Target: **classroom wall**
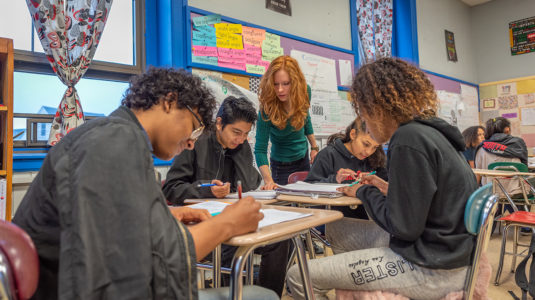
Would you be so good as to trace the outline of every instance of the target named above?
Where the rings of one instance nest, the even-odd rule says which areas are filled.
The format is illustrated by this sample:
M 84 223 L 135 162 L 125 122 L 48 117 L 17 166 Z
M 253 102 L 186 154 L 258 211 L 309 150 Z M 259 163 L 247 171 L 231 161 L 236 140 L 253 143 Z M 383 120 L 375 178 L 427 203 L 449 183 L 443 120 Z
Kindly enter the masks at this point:
M 188 5 L 237 19 L 316 41 L 346 49 L 351 50 L 351 31 L 349 1 L 345 0 L 297 0 L 291 1 L 292 16 L 288 16 L 265 8 L 265 1 L 237 0 L 228 0 L 224 1 L 216 0 L 189 0 Z
M 479 79 L 479 83 L 504 80 L 521 77 L 535 75 L 535 52 L 520 55 L 512 56 L 510 50 L 509 31 L 509 22 L 535 16 L 535 1 L 531 0 L 495 0 L 485 4 L 476 6 L 472 8 L 472 16 L 471 21 L 473 42 L 476 55 L 477 78 Z
M 416 0 L 417 13 L 418 35 L 418 44 L 420 67 L 433 72 L 474 83 L 478 83 L 474 53 L 474 45 L 471 29 L 471 12 L 470 7 L 459 0 Z M 455 41 L 458 60 L 457 62 L 448 61 L 445 44 L 445 30 L 453 32 Z

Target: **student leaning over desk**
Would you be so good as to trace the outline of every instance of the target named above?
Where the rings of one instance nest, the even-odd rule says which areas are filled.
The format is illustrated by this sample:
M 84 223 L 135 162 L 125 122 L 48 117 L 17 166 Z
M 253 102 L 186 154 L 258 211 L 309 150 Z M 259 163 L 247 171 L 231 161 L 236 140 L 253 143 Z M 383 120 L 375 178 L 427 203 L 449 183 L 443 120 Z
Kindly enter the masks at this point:
M 310 100 L 310 92 L 297 61 L 289 56 L 281 56 L 273 60 L 261 80 L 259 95 L 260 108 L 257 123 L 255 149 L 255 158 L 265 184 L 261 189 L 272 189 L 278 185 L 286 185 L 289 174 L 299 171 L 308 171 L 310 167 L 310 161 L 313 161 L 319 150 L 314 136 L 309 112 Z M 271 172 L 268 166 L 267 151 L 268 141 L 271 141 L 271 150 L 270 154 Z M 309 162 L 307 138 L 311 146 Z
M 33 299 L 201 299 L 215 291 L 197 291 L 195 261 L 210 253 L 217 245 L 233 236 L 255 231 L 262 216 L 259 205 L 250 196 L 228 207 L 218 216 L 211 218 L 207 211 L 187 208 L 168 208 L 159 183 L 155 180 L 152 154 L 167 161 L 185 149 L 193 149 L 195 141 L 206 126 L 211 123 L 215 100 L 200 80 L 183 70 L 150 68 L 146 73 L 133 77 L 120 107 L 109 116 L 92 120 L 73 130 L 49 151 L 39 172 L 19 206 L 13 221 L 30 235 L 37 249 L 40 265 L 39 284 Z M 273 292 L 257 287 L 258 296 L 277 298 Z M 200 222 L 187 227 L 183 223 Z
M 318 153 L 305 181 L 310 182 L 339 183 L 350 183 L 361 178 L 360 172 L 368 173 L 376 170 L 376 176 L 387 181 L 386 157 L 381 145 L 371 138 L 370 134 L 366 132 L 366 125 L 360 118 L 356 118 L 346 129 L 345 133 L 337 133 L 330 136 L 328 140 L 328 145 Z M 369 219 L 363 205 L 360 205 L 355 209 L 345 206 L 336 206 L 331 208 L 340 211 L 344 214 L 344 219 L 327 224 L 325 232 L 334 253 L 338 253 L 343 252 L 347 248 L 345 244 L 346 228 L 356 222 L 358 222 L 354 219 Z
M 310 261 L 309 265 L 311 278 L 317 299 L 326 299 L 325 293 L 333 288 L 352 290 L 379 290 L 392 292 L 414 299 L 440 299 L 450 292 L 462 290 L 475 240 L 466 230 L 463 219 L 466 202 L 471 194 L 477 187 L 476 178 L 461 153 L 464 149 L 464 141 L 459 130 L 436 117 L 438 103 L 433 86 L 422 70 L 399 59 L 384 58 L 361 67 L 355 77 L 352 88 L 353 103 L 358 115 L 363 118 L 372 137 L 380 144 L 390 140 L 388 155 L 388 184 L 376 176 L 363 177 L 363 183 L 341 189 L 345 194 L 359 197 L 375 225 L 355 226 L 346 229 L 349 247 L 347 252 Z M 295 299 L 303 299 L 303 293 L 298 268 L 294 266 L 289 270 L 287 281 Z M 379 243 L 369 235 L 374 229 L 380 233 L 386 231 Z
M 256 110 L 251 102 L 244 98 L 237 98 L 230 96 L 223 101 L 218 111 L 215 126 L 200 138 L 196 143 L 194 149 L 184 151 L 176 156 L 168 173 L 163 189 L 168 201 L 175 205 L 183 205 L 186 198 L 223 198 L 230 192 L 236 192 L 237 181 L 241 181 L 243 192 L 256 189 L 260 184 L 261 180 L 260 175 L 254 166 L 251 149 L 247 141 L 247 137 L 257 118 Z M 281 297 L 282 294 L 290 245 L 288 241 L 283 241 L 258 248 L 255 252 L 262 255 L 259 272 L 259 285 L 274 291 Z M 222 245 L 222 265 L 229 268 L 237 247 Z M 211 181 L 219 185 L 208 187 L 198 187 L 200 183 Z M 229 276 L 225 274 L 221 277 L 223 286 L 228 285 Z

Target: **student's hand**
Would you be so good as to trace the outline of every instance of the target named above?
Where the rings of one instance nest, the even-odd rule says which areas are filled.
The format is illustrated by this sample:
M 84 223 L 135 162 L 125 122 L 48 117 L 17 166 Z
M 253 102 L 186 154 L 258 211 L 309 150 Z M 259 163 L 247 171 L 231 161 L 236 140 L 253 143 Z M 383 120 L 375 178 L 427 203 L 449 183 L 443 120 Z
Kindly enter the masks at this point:
M 388 187 L 388 182 L 385 181 L 379 177 L 375 175 L 366 175 L 366 173 L 364 173 L 364 174 L 361 178 L 360 183 L 363 184 L 370 184 L 376 187 L 385 195 L 387 195 Z
M 318 151 L 316 150 L 311 150 L 310 153 L 310 163 L 312 164 L 314 162 L 315 158 L 318 153 Z
M 339 169 L 336 175 L 336 181 L 339 183 L 341 183 L 346 180 L 347 177 L 349 176 L 354 180 L 358 179 L 357 178 L 357 172 L 354 171 L 350 169 L 346 169 L 343 168 Z
M 239 200 L 234 204 L 227 206 L 219 215 L 213 218 L 224 218 L 225 226 L 229 226 L 231 237 L 255 231 L 258 227 L 258 222 L 263 219 L 264 215 L 260 212 L 261 204 L 253 198 L 249 196 Z
M 278 187 L 278 186 L 275 182 L 271 181 L 269 182 L 265 182 L 264 186 L 263 186 L 259 189 L 264 190 L 272 190 Z
M 344 193 L 344 195 L 351 197 L 356 197 L 357 190 L 363 185 L 359 183 L 351 186 L 345 186 L 337 188 L 337 190 L 343 193 Z
M 212 180 L 211 184 L 212 183 L 217 185 L 216 186 L 212 186 L 211 189 L 212 194 L 217 198 L 223 198 L 230 193 L 230 183 L 224 183 L 219 180 Z
M 170 206 L 169 208 L 171 213 L 175 218 L 177 220 L 185 224 L 193 222 L 201 222 L 206 220 L 212 217 L 206 209 L 195 209 L 188 207 L 174 207 Z

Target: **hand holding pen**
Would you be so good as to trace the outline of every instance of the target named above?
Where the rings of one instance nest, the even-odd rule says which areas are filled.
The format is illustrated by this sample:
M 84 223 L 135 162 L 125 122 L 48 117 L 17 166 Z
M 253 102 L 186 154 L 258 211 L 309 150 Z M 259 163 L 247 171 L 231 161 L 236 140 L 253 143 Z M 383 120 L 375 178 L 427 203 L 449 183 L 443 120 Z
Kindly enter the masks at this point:
M 360 171 L 356 172 L 350 169 L 346 169 L 342 168 L 338 170 L 336 176 L 336 180 L 338 183 L 342 183 L 344 181 L 352 181 L 357 179 L 360 173 Z
M 217 198 L 223 198 L 230 193 L 230 185 L 228 182 L 224 183 L 220 180 L 214 179 L 208 184 L 209 183 L 200 184 L 196 187 L 200 188 L 205 187 L 210 187 L 210 189 L 213 195 Z

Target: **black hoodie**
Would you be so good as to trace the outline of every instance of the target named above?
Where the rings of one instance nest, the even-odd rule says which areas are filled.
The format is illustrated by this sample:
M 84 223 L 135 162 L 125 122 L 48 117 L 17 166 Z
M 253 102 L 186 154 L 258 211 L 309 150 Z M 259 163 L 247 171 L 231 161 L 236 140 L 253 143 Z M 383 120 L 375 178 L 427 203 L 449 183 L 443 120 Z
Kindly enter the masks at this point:
M 212 179 L 217 179 L 231 184 L 231 192 L 236 192 L 237 181 L 241 179 L 243 192 L 254 190 L 261 184 L 261 177 L 254 165 L 251 148 L 247 140 L 236 148 L 225 150 L 217 140 L 216 134 L 213 130 L 208 133 L 203 135 L 196 141 L 194 150 L 186 150 L 176 156 L 170 169 L 167 174 L 165 183 L 162 189 L 169 202 L 176 205 L 183 205 L 185 199 L 192 198 L 215 198 L 209 187 L 198 188 L 198 184 L 203 183 L 209 183 Z
M 502 157 L 513 158 L 518 158 L 522 163 L 527 164 L 527 160 L 528 154 L 526 145 L 523 139 L 516 137 L 503 133 L 496 133 L 491 136 L 489 140 L 484 140 L 476 149 L 475 154 L 481 148 L 488 152 Z
M 466 230 L 464 223 L 464 212 L 466 203 L 469 197 L 477 188 L 476 177 L 461 153 L 465 148 L 463 138 L 458 129 L 437 118 L 424 120 L 419 119 L 400 125 L 390 140 L 387 165 L 389 182 L 387 197 L 373 186 L 367 185 L 360 188 L 356 196 L 361 199 L 370 217 L 380 226 L 390 234 L 390 248 L 409 261 L 421 266 L 433 269 L 452 269 L 469 265 L 475 240 Z

